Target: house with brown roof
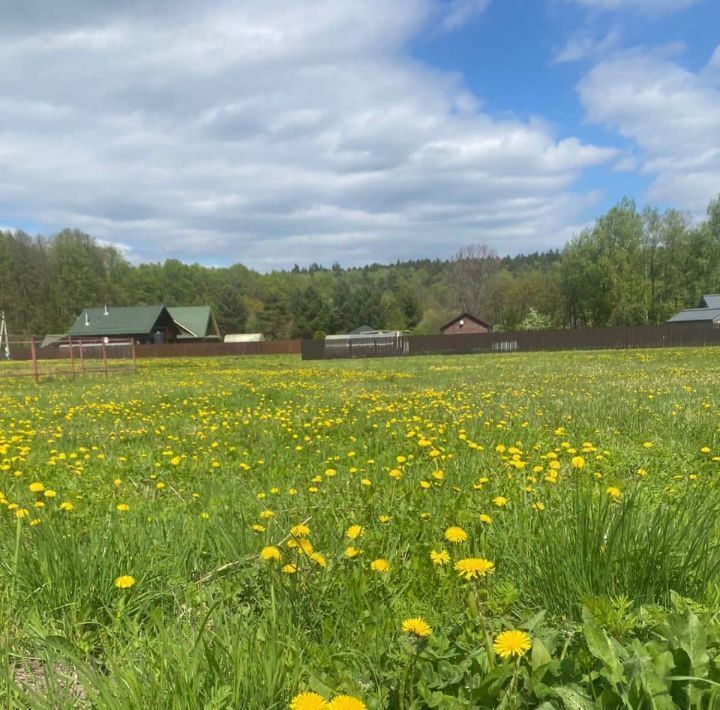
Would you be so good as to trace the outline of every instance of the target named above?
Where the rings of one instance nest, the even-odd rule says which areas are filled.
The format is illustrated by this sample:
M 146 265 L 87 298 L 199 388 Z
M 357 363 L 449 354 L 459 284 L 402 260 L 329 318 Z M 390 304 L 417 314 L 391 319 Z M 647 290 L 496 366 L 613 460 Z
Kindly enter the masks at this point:
M 478 318 L 468 313 L 463 313 L 440 328 L 440 331 L 445 335 L 477 334 L 484 333 L 488 333 L 491 329 L 490 325 Z

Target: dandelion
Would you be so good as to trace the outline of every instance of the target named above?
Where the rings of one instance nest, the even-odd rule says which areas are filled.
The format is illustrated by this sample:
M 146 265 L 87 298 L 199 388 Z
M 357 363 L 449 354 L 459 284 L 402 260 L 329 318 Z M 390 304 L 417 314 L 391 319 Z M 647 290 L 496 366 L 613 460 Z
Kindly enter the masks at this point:
M 353 546 L 348 546 L 350 547 L 347 547 L 344 553 L 345 557 L 352 558 L 356 557 L 361 553 L 358 549 Z
M 120 512 L 125 512 L 129 510 L 130 509 L 129 505 L 128 505 L 124 503 L 121 503 L 116 506 L 116 510 Z
M 28 510 L 24 508 L 19 508 L 15 510 L 15 517 L 19 519 L 26 518 L 29 514 Z
M 372 571 L 383 574 L 389 572 L 389 564 L 387 560 L 382 558 L 379 558 L 372 561 L 370 567 Z
M 426 490 L 427 489 L 431 488 L 431 484 L 427 481 L 423 480 L 419 484 L 421 488 Z
M 48 489 L 43 492 L 44 497 L 51 498 L 53 498 L 57 496 L 56 490 Z
M 611 486 L 606 489 L 606 493 L 610 496 L 615 499 L 617 499 L 621 497 L 621 492 L 619 488 L 614 486 Z
M 279 561 L 281 558 L 281 554 L 279 549 L 275 546 L 267 546 L 263 547 L 260 553 L 261 558 L 266 561 Z
M 34 482 L 29 485 L 29 490 L 33 493 L 42 493 L 45 489 L 44 484 L 40 482 Z
M 520 658 L 530 649 L 532 644 L 530 636 L 525 632 L 517 630 L 511 630 L 500 633 L 496 638 L 493 645 L 493 650 L 504 660 L 513 657 Z
M 574 456 L 571 460 L 571 464 L 572 468 L 579 470 L 583 469 L 585 465 L 585 459 L 581 456 Z
M 402 630 L 403 632 L 419 638 L 427 638 L 432 634 L 432 630 L 425 620 L 420 617 L 406 618 L 402 623 Z
M 268 519 L 272 518 L 275 515 L 273 511 L 269 510 L 262 510 L 260 514 L 260 518 L 263 519 Z
M 459 576 L 469 581 L 479 577 L 483 577 L 494 572 L 495 565 L 491 561 L 481 558 L 467 558 L 458 561 L 453 568 L 458 572 Z
M 334 698 L 325 705 L 326 710 L 366 710 L 366 704 L 354 696 L 346 695 L 341 695 Z
M 540 512 L 545 510 L 545 505 L 542 501 L 532 502 L 531 507 L 536 511 Z
M 67 501 L 61 503 L 59 507 L 60 507 L 61 510 L 69 512 L 73 510 L 74 508 L 73 504 Z
M 432 550 L 430 553 L 431 562 L 435 565 L 442 566 L 450 562 L 450 556 L 448 552 L 444 550 Z
M 359 525 L 351 525 L 346 532 L 346 537 L 351 540 L 357 539 L 363 532 L 363 527 Z
M 327 566 L 327 560 L 325 556 L 321 553 L 317 552 L 312 552 L 307 556 L 320 567 L 325 569 Z
M 499 508 L 502 507 L 506 506 L 508 502 L 507 498 L 502 496 L 498 496 L 492 499 L 492 501 L 495 506 Z
M 120 589 L 129 589 L 134 585 L 136 581 L 134 577 L 129 575 L 123 575 L 116 578 L 114 582 L 115 586 Z
M 468 536 L 466 532 L 462 528 L 455 526 L 453 526 L 446 529 L 444 536 L 447 541 L 453 543 L 460 543 L 466 541 Z
M 290 533 L 292 537 L 301 538 L 306 537 L 310 534 L 310 530 L 308 526 L 304 524 L 299 524 L 294 526 L 290 529 Z
M 290 710 L 323 710 L 327 707 L 325 699 L 319 694 L 312 692 L 304 692 L 296 695 L 291 701 L 289 706 Z
M 483 523 L 487 525 L 492 525 L 493 523 L 492 517 L 486 514 L 480 514 L 479 516 L 479 520 Z
M 285 564 L 282 568 L 282 572 L 289 575 L 294 574 L 298 571 L 296 565 L 292 564 Z
M 253 524 L 251 527 L 253 531 L 257 533 L 261 533 L 265 532 L 265 527 L 259 524 Z

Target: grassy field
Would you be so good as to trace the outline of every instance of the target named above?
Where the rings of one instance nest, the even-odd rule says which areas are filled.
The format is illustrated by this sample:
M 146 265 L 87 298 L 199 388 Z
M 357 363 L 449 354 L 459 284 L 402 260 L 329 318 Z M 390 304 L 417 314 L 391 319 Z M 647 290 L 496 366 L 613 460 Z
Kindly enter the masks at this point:
M 0 707 L 199 708 L 478 708 L 482 707 L 621 708 L 720 707 L 720 488 L 720 349 L 527 354 L 305 364 L 294 358 L 251 358 L 140 363 L 137 374 L 40 382 L 2 380 L 0 387 L 0 647 Z

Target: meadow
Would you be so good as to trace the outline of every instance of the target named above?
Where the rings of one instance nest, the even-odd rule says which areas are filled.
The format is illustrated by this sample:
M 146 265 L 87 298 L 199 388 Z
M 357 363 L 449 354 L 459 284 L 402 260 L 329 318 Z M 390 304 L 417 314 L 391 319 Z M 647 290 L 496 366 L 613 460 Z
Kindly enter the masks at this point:
M 268 357 L 140 362 L 136 374 L 32 381 L 2 380 L 0 384 L 0 703 L 3 708 L 228 708 L 318 710 L 529 707 L 554 708 L 720 708 L 720 348 L 681 350 L 544 353 L 305 363 L 294 357 Z

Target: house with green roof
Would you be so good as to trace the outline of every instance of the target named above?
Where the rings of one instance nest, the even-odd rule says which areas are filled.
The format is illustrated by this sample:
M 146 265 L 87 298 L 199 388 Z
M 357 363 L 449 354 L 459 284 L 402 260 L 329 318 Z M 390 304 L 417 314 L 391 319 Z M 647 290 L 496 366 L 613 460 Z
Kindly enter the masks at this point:
M 704 294 L 696 308 L 682 310 L 666 322 L 672 324 L 707 324 L 716 327 L 720 327 L 720 294 Z
M 190 307 L 168 307 L 168 311 L 179 329 L 178 341 L 200 340 L 221 342 L 222 338 L 216 319 L 210 306 L 192 306 Z
M 161 304 L 149 306 L 86 308 L 82 311 L 68 333 L 70 338 L 102 341 L 125 340 L 132 339 L 141 344 L 174 342 L 180 333 L 180 329 L 165 306 Z

